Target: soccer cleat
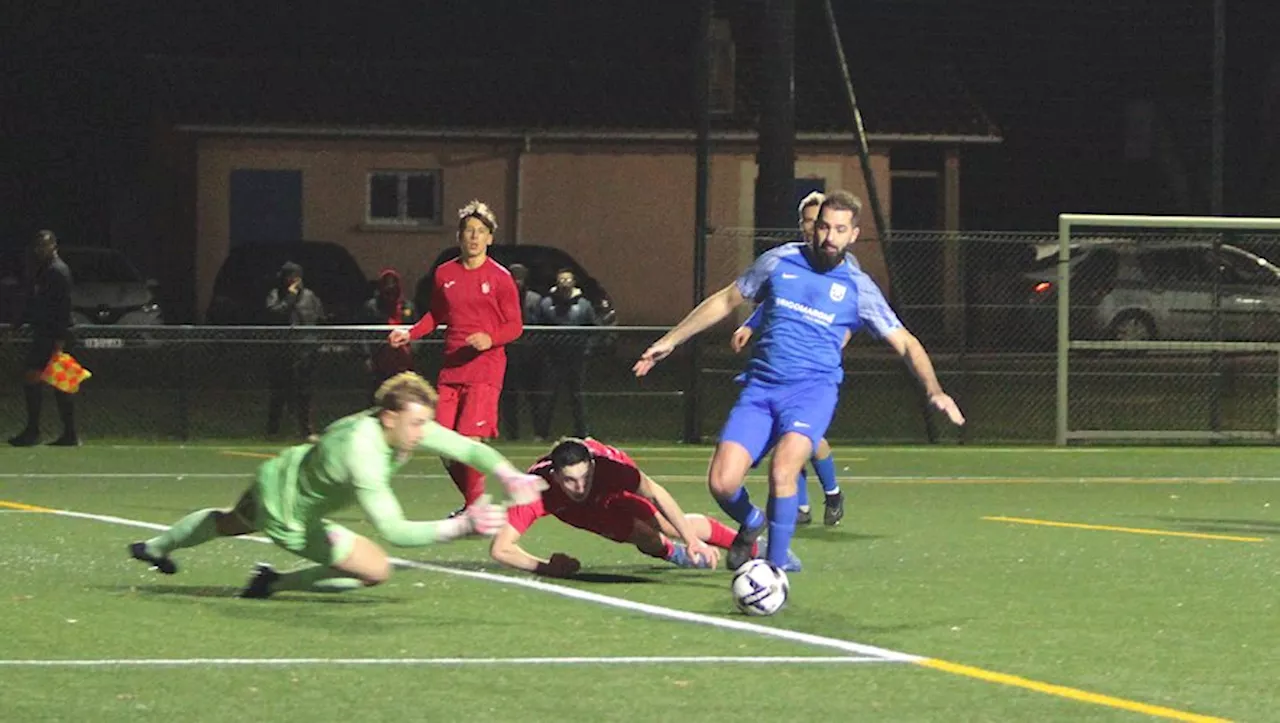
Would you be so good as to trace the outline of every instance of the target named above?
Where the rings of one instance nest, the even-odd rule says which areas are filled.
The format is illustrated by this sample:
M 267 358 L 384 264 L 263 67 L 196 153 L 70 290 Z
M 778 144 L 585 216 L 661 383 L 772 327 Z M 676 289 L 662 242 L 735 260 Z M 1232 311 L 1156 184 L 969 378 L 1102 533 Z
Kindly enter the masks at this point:
M 15 436 L 8 439 L 8 443 L 12 446 L 17 447 L 26 447 L 38 445 L 40 441 L 39 432 L 25 430 Z
M 825 495 L 824 506 L 824 526 L 834 526 L 838 525 L 844 516 L 844 496 L 842 491 L 833 494 Z
M 788 549 L 787 554 L 787 562 L 780 568 L 785 572 L 790 573 L 801 572 L 803 568 L 800 558 L 795 554 L 793 550 Z
M 169 557 L 157 557 L 147 553 L 145 542 L 134 542 L 129 547 L 129 552 L 132 558 L 145 563 L 153 567 L 163 574 L 172 575 L 177 572 L 177 567 L 175 562 Z
M 447 519 L 454 519 L 460 517 L 465 516 L 467 508 L 465 504 L 464 505 L 456 509 L 450 513 L 447 517 Z
M 795 525 L 808 525 L 812 523 L 812 515 L 810 510 L 802 508 L 797 510 Z
M 281 576 L 269 563 L 256 563 L 251 579 L 237 597 L 249 599 L 268 599 L 272 594 L 271 585 Z
M 48 444 L 51 446 L 70 447 L 77 447 L 81 446 L 81 442 L 77 434 L 68 434 L 64 433 L 64 434 Z
M 736 535 L 727 552 L 726 561 L 729 570 L 736 570 L 753 557 L 753 553 L 757 550 L 756 542 L 767 527 L 767 521 L 762 519 L 761 523 L 752 529 L 743 524 Z

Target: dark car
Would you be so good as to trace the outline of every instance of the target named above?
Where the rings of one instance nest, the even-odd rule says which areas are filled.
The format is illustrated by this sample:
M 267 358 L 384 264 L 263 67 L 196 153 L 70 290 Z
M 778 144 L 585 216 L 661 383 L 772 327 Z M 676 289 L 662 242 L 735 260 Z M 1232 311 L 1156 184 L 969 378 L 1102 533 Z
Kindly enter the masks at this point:
M 73 281 L 72 296 L 72 322 L 77 325 L 93 324 L 98 325 L 115 324 L 137 326 L 160 325 L 166 323 L 156 296 L 157 282 L 144 277 L 126 255 L 118 250 L 106 248 L 60 245 L 57 252 L 70 269 Z M 24 267 L 25 249 L 9 249 L 0 255 L 0 318 L 9 321 L 21 304 L 24 291 Z
M 372 293 L 372 282 L 365 277 L 359 265 L 346 248 L 336 243 L 315 241 L 243 244 L 232 248 L 216 276 L 212 296 L 206 316 L 206 323 L 213 325 L 246 325 L 266 323 L 265 301 L 270 291 L 276 284 L 279 270 L 285 262 L 292 261 L 302 266 L 305 285 L 317 294 L 324 306 L 328 323 L 349 324 L 362 323 L 362 306 Z
M 548 294 L 554 286 L 557 272 L 561 269 L 566 268 L 573 270 L 578 286 L 594 307 L 599 325 L 613 325 L 616 320 L 616 311 L 607 290 L 571 255 L 559 248 L 537 245 L 494 245 L 489 248 L 489 256 L 507 268 L 514 264 L 521 264 L 528 268 L 527 287 L 541 294 Z M 458 247 L 450 247 L 440 253 L 431 266 L 431 270 L 419 280 L 415 290 L 414 301 L 419 311 L 424 312 L 429 309 L 435 269 L 444 263 L 456 259 L 459 255 Z

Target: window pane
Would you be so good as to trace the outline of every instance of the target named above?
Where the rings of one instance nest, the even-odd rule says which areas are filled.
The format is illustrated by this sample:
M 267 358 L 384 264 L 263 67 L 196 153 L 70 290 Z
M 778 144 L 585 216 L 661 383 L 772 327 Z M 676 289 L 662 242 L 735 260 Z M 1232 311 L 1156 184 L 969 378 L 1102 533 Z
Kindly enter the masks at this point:
M 407 216 L 412 219 L 426 221 L 435 221 L 439 219 L 436 198 L 436 177 L 432 174 L 416 174 L 408 177 L 407 188 L 408 201 L 407 206 Z
M 396 219 L 399 215 L 398 190 L 398 179 L 396 175 L 390 174 L 375 174 L 370 177 L 369 186 L 369 217 L 376 219 Z

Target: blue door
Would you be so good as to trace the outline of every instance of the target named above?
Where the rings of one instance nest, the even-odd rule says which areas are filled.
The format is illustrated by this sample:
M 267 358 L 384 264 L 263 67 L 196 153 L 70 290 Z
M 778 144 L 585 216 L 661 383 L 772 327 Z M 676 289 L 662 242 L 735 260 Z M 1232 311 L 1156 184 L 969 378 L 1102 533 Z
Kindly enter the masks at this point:
M 234 247 L 241 244 L 259 242 L 288 243 L 302 240 L 302 172 L 298 170 L 274 170 L 238 169 L 230 173 L 230 245 Z

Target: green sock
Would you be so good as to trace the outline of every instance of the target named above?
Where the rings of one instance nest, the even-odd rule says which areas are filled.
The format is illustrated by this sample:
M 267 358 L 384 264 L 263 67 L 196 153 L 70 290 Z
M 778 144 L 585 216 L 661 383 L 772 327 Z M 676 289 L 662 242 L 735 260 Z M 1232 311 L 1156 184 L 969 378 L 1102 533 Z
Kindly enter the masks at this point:
M 175 550 L 198 545 L 220 536 L 216 527 L 216 520 L 220 510 L 209 508 L 190 513 L 172 525 L 169 529 L 145 542 L 147 553 L 157 557 L 166 557 Z
M 355 578 L 338 576 L 332 568 L 320 565 L 314 565 L 283 573 L 272 585 L 272 591 L 284 591 L 289 590 L 328 593 L 339 593 L 363 587 L 363 582 Z

